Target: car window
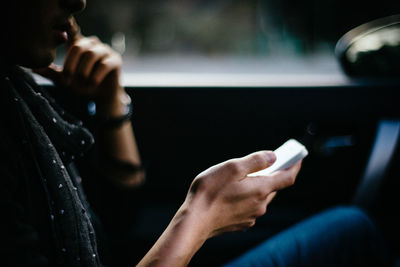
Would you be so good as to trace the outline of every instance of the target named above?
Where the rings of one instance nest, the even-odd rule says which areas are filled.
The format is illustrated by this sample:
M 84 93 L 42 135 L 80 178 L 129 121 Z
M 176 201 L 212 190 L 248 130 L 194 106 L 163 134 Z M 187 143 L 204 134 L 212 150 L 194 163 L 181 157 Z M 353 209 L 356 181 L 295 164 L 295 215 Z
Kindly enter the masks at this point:
M 336 42 L 344 33 L 357 26 L 370 20 L 400 12 L 397 1 L 383 0 L 377 5 L 366 6 L 365 1 L 357 0 L 292 1 L 288 0 L 151 0 L 144 1 L 135 0 L 97 0 L 88 2 L 85 14 L 77 18 L 85 35 L 96 35 L 122 53 L 124 58 L 124 70 L 129 73 L 178 73 L 182 72 L 219 74 L 224 73 L 257 74 L 316 74 L 329 75 L 342 74 L 333 52 Z

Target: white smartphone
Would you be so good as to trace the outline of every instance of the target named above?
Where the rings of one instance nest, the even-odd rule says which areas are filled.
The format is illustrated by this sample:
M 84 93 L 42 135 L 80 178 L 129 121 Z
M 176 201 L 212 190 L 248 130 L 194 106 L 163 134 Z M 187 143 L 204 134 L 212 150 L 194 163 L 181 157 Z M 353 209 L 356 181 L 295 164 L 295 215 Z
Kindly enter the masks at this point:
M 276 171 L 286 169 L 290 167 L 294 164 L 308 155 L 308 152 L 304 145 L 303 145 L 294 139 L 291 139 L 287 141 L 277 149 L 274 152 L 276 156 L 276 161 L 269 167 L 263 170 L 253 173 L 252 173 L 247 176 L 264 176 L 269 175 Z

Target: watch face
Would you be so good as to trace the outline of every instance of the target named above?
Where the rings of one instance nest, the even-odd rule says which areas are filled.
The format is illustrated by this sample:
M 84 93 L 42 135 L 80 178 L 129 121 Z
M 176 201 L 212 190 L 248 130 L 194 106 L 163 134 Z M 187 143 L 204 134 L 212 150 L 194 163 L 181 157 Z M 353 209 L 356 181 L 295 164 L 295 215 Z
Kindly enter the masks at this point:
M 336 54 L 340 61 L 342 67 L 346 74 L 353 77 L 389 77 L 398 78 L 400 75 L 400 15 L 395 15 L 373 21 L 362 25 L 345 34 L 338 42 L 336 48 Z

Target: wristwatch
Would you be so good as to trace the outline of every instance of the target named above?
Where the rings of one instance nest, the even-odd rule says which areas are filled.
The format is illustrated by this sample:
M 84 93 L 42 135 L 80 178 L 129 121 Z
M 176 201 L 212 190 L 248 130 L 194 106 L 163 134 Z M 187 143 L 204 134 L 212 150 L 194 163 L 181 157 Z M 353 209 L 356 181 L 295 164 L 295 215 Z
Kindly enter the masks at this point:
M 104 129 L 116 129 L 122 126 L 125 122 L 130 120 L 133 114 L 132 103 L 131 97 L 126 93 L 125 94 L 125 95 L 121 97 L 121 102 L 124 104 L 123 109 L 123 115 L 116 117 L 110 116 L 108 117 L 95 115 L 96 124 L 101 128 Z

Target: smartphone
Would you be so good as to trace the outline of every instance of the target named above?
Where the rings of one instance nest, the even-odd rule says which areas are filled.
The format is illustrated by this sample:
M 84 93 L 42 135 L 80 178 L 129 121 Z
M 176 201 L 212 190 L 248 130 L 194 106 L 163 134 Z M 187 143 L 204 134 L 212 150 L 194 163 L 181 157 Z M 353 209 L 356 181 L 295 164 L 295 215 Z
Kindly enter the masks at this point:
M 264 176 L 269 175 L 276 171 L 286 169 L 290 167 L 294 164 L 308 155 L 308 151 L 307 151 L 306 147 L 299 142 L 294 139 L 290 139 L 274 151 L 276 157 L 276 161 L 269 167 L 263 170 L 253 173 L 252 173 L 247 176 Z

